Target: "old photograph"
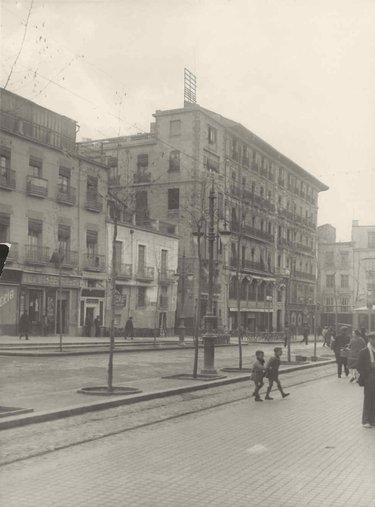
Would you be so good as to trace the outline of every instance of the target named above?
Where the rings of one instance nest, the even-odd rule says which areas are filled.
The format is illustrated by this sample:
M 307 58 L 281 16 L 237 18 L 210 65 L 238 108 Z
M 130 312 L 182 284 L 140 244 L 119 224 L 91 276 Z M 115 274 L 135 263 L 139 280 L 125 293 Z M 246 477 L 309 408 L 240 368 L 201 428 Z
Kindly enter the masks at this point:
M 209 507 L 375 507 L 375 0 L 0 0 L 0 504 L 5 507 Z

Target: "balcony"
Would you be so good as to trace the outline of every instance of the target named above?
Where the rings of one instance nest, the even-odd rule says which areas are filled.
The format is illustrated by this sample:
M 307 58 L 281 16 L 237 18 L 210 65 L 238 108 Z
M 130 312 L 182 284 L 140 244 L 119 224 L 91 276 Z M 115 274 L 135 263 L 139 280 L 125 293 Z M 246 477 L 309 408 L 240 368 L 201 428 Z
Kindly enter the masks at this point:
M 260 230 L 248 225 L 244 225 L 243 228 L 243 233 L 248 235 L 254 237 L 264 240 L 268 242 L 273 242 L 274 238 L 274 236 L 266 232 Z
M 65 205 L 74 206 L 76 202 L 76 189 L 72 187 L 67 187 L 60 185 L 58 185 L 56 201 L 60 203 Z
M 143 183 L 147 183 L 151 182 L 151 173 L 141 171 L 143 172 L 138 172 L 133 175 L 133 180 L 134 184 Z
M 297 278 L 305 279 L 311 281 L 316 281 L 316 277 L 315 274 L 298 271 L 294 271 L 294 276 Z
M 166 270 L 161 270 L 159 276 L 159 282 L 165 284 L 174 283 L 172 282 L 176 281 L 176 274 L 174 270 L 168 269 L 164 269 Z
M 145 265 L 143 266 L 138 266 L 138 269 L 136 275 L 136 279 L 140 281 L 150 281 L 154 280 L 154 267 L 150 267 Z
M 251 165 L 251 169 L 255 171 L 256 172 L 260 171 L 259 170 L 259 167 L 257 163 L 258 162 L 254 162 L 254 160 Z
M 25 245 L 25 263 L 33 265 L 47 265 L 50 261 L 50 251 L 49 247 L 34 245 Z
M 298 243 L 294 242 L 292 245 L 294 249 L 304 252 L 309 254 L 314 255 L 314 250 L 312 247 Z
M 285 185 L 285 180 L 282 178 L 278 178 L 278 185 L 282 187 L 286 186 Z
M 6 169 L 5 172 L 1 173 L 0 176 L 0 188 L 7 190 L 14 190 L 16 187 L 16 173 L 15 171 L 10 169 Z
M 120 279 L 124 279 L 128 280 L 132 278 L 132 266 L 131 264 L 117 263 L 116 266 L 116 278 Z
M 85 207 L 87 210 L 99 213 L 102 211 L 103 207 L 103 199 L 99 194 L 97 191 L 88 191 L 86 195 L 86 200 Z
M 279 247 L 288 247 L 289 243 L 287 239 L 282 237 L 279 237 L 277 241 Z
M 40 198 L 45 198 L 48 194 L 48 180 L 41 178 L 33 176 L 27 176 L 27 182 L 26 191 L 29 196 L 32 196 Z
M 10 241 L 11 247 L 7 258 L 7 262 L 16 262 L 18 259 L 18 243 Z
M 245 259 L 242 259 L 240 263 L 240 270 L 243 271 L 251 271 L 255 270 L 260 271 L 266 271 L 266 269 L 263 263 L 261 262 L 254 261 Z
M 78 252 L 76 251 L 66 250 L 62 252 L 63 254 L 63 259 L 61 265 L 62 268 L 69 269 L 73 269 L 74 267 L 78 267 L 79 259 Z
M 100 255 L 88 252 L 87 251 L 84 255 L 83 262 L 83 269 L 87 271 L 92 271 L 99 272 L 104 271 L 105 267 L 105 257 L 104 255 Z
M 159 302 L 159 306 L 161 310 L 165 310 L 168 309 L 169 300 L 168 296 L 164 296 L 162 295 L 161 294 Z

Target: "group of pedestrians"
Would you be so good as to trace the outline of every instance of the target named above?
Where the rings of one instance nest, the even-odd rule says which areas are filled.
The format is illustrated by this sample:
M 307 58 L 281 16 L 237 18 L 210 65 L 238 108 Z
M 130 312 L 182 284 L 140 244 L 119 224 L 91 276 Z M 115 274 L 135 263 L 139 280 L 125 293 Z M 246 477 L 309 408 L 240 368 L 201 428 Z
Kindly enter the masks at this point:
M 255 388 L 253 395 L 256 402 L 260 402 L 264 400 L 260 397 L 260 391 L 264 384 L 264 378 L 268 378 L 268 383 L 265 400 L 274 400 L 270 395 L 274 382 L 275 382 L 283 398 L 287 397 L 291 393 L 285 393 L 279 379 L 279 368 L 281 363 L 282 347 L 274 347 L 274 354 L 266 363 L 263 350 L 256 351 L 256 360 L 252 367 L 251 380 L 254 382 Z
M 342 326 L 339 331 L 338 335 L 333 339 L 331 347 L 335 354 L 337 366 L 337 376 L 341 379 L 343 367 L 347 377 L 351 374 L 350 383 L 356 382 L 364 389 L 364 398 L 362 416 L 362 423 L 365 428 L 370 428 L 375 427 L 375 332 L 368 335 L 356 329 L 352 337 L 350 337 L 346 326 Z

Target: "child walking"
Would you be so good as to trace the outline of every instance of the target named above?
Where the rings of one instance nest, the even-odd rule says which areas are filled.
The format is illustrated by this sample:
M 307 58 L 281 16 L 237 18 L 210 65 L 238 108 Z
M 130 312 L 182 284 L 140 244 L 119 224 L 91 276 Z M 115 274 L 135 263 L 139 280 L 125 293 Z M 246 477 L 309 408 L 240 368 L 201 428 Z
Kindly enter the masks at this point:
M 259 402 L 263 401 L 259 394 L 260 389 L 262 388 L 264 384 L 263 379 L 265 371 L 264 362 L 265 364 L 264 352 L 260 350 L 255 352 L 256 360 L 252 366 L 251 380 L 255 383 L 255 389 L 253 395 L 255 397 L 255 401 Z
M 279 374 L 280 358 L 282 354 L 282 347 L 274 347 L 274 356 L 269 359 L 266 368 L 266 372 L 265 376 L 269 379 L 269 384 L 267 390 L 265 400 L 274 400 L 270 395 L 274 382 L 276 382 L 279 390 L 283 398 L 287 397 L 291 393 L 285 393 L 280 382 L 279 378 Z

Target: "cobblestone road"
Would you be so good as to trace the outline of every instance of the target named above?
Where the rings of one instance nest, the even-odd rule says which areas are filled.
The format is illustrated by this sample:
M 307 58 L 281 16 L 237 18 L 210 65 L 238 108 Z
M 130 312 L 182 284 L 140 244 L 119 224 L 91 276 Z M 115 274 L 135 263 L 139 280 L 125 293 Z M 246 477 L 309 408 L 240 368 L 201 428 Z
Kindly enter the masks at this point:
M 333 376 L 294 387 L 289 398 L 282 400 L 276 392 L 272 402 L 257 403 L 248 399 L 116 435 L 1 467 L 1 504 L 8 507 L 81 506 L 182 507 L 214 505 L 228 507 L 236 506 L 341 507 L 352 505 L 358 507 L 375 507 L 375 430 L 364 430 L 360 423 L 362 392 L 357 386 Z

